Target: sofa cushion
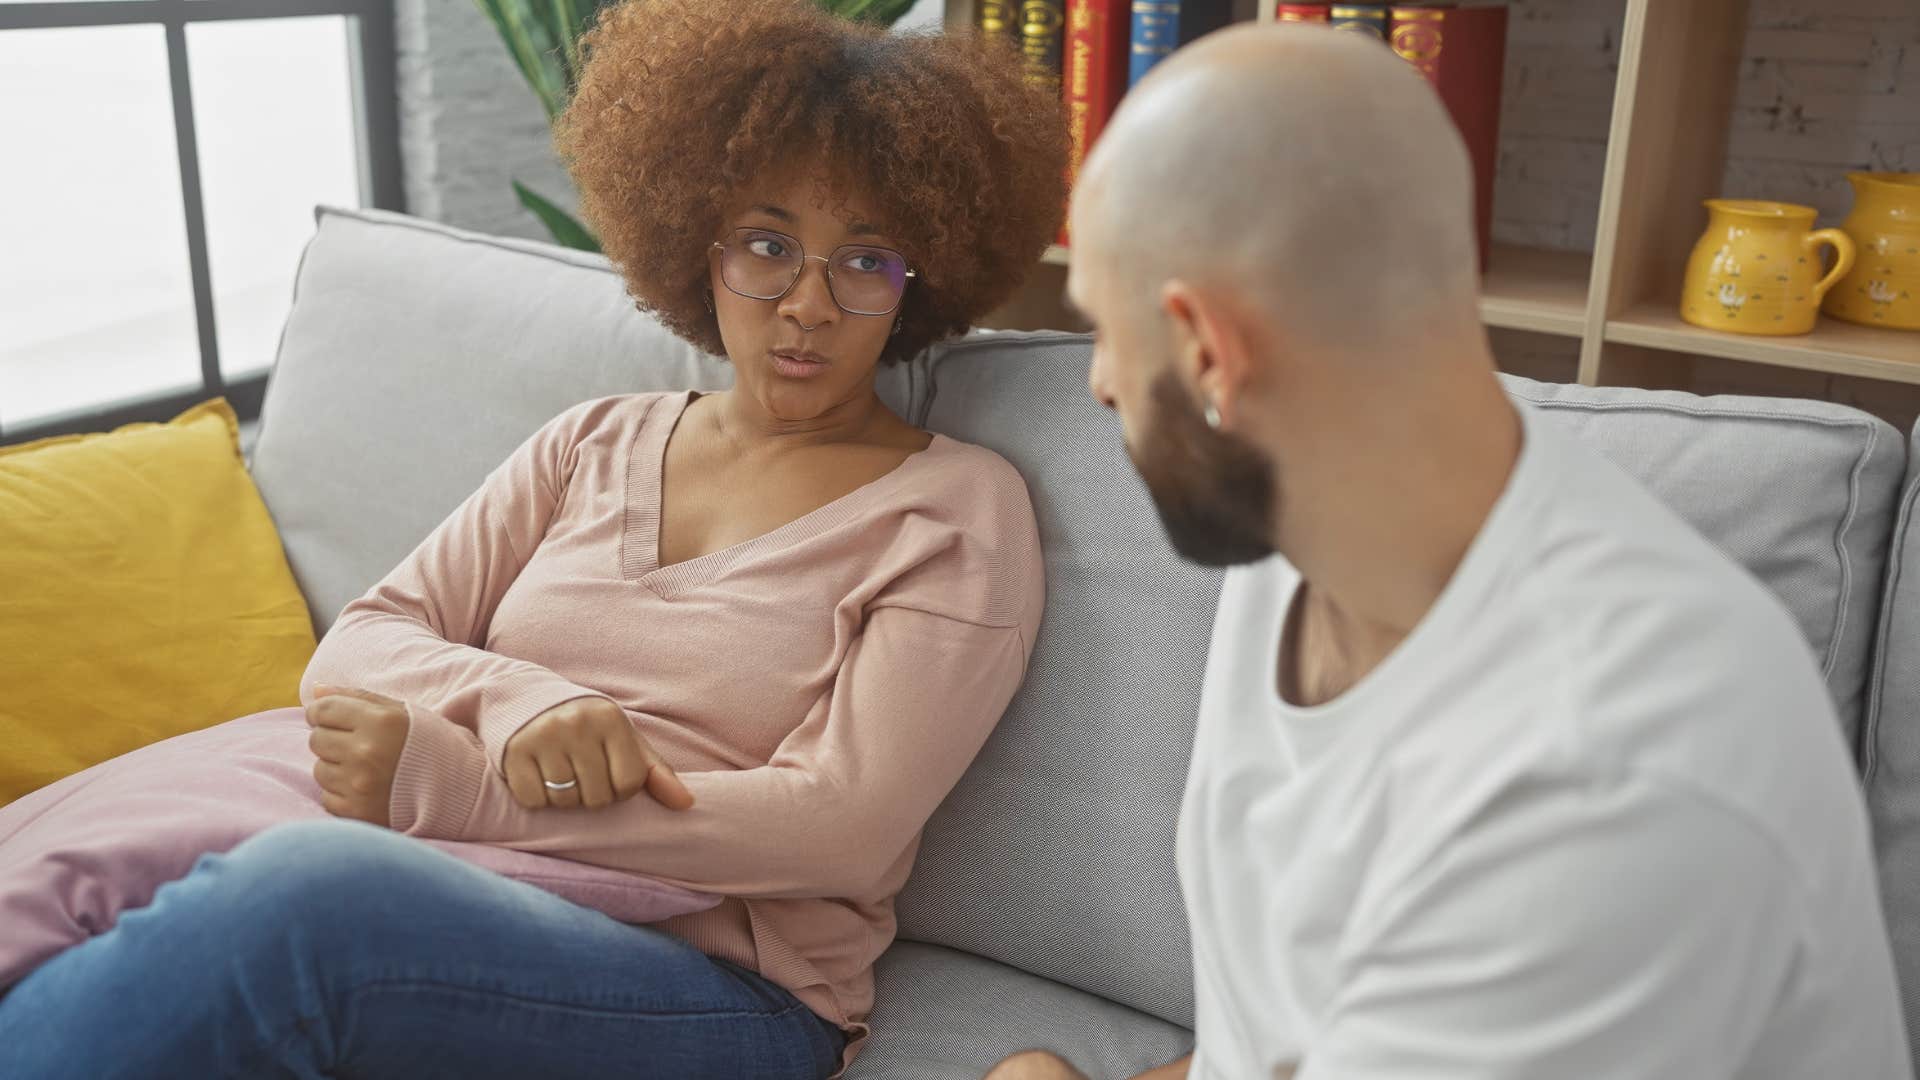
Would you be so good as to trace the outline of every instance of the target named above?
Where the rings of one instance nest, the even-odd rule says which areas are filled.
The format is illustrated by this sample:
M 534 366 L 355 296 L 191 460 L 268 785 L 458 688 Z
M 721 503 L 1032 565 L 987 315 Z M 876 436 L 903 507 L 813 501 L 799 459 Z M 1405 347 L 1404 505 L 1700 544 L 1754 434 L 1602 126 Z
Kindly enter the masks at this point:
M 243 466 L 234 412 L 223 399 L 194 407 L 167 424 L 133 424 L 109 434 L 59 437 L 0 449 L 0 804 L 138 747 L 246 714 L 298 703 L 297 684 L 315 646 L 309 617 L 266 510 Z
M 1091 342 L 1083 336 L 1041 333 L 980 336 L 933 350 L 928 427 L 998 450 L 1024 473 L 1034 496 L 1047 562 L 1050 601 L 1026 684 L 965 779 L 930 823 L 916 871 L 899 903 L 903 936 L 968 950 L 1180 1023 L 1191 1023 L 1188 945 L 1173 865 L 1173 828 L 1184 779 L 1218 580 L 1176 560 L 1122 448 L 1118 426 L 1085 390 Z M 1828 404 L 1551 385 L 1509 378 L 1509 391 L 1623 466 L 1773 590 L 1805 632 L 1851 737 L 1860 715 L 1891 514 L 1906 455 L 1894 430 L 1863 413 Z
M 873 1037 L 846 1075 L 848 1080 L 979 1080 L 994 1063 L 1020 1050 L 1043 1047 L 1063 1055 L 1091 1077 L 1130 1077 L 1190 1053 L 1193 1039 L 1188 1030 L 1083 992 L 977 956 L 935 946 L 906 942 L 889 949 L 877 966 L 876 1007 L 872 1017 Z
M 1560 385 L 1508 377 L 1508 390 L 1617 463 L 1776 594 L 1799 624 L 1826 679 L 1849 744 L 1856 746 L 1866 707 L 1881 593 L 1895 508 L 1907 461 L 1904 441 L 1892 426 L 1852 408 L 1814 401 L 1736 397 L 1699 397 L 1682 393 Z
M 1088 339 L 1075 334 L 985 334 L 932 350 L 930 429 L 996 449 L 1024 474 L 1035 505 L 1046 564 L 1048 604 L 1025 683 L 964 780 L 930 822 L 914 875 L 898 903 L 902 935 L 987 956 L 1182 1025 L 1191 1025 L 1191 956 L 1171 851 L 1220 578 L 1183 562 L 1167 547 L 1150 499 L 1124 453 L 1118 421 L 1087 393 Z
M 637 310 L 605 258 L 541 243 L 486 236 L 387 212 L 319 209 L 318 230 L 302 260 L 252 459 L 255 479 L 284 539 L 289 560 L 323 633 L 341 609 L 387 573 L 530 433 L 574 403 L 602 396 L 648 391 L 725 388 L 733 379 L 727 363 L 692 347 Z M 881 385 L 896 409 L 908 410 L 913 377 L 903 367 L 884 370 Z
M 1901 500 L 1887 577 L 1874 680 L 1863 742 L 1863 766 L 1881 881 L 1883 903 L 1902 991 L 1908 1032 L 1915 1045 L 1915 1066 L 1920 1069 L 1920 527 L 1915 527 L 1916 504 L 1920 504 L 1920 472 L 1915 472 Z M 1920 462 L 1920 430 L 1915 430 L 1912 454 Z

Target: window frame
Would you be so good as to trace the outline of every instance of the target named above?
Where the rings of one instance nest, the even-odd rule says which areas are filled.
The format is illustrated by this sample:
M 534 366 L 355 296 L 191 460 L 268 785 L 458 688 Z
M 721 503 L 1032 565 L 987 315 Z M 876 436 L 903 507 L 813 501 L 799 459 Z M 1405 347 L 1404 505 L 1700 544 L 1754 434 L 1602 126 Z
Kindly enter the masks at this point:
M 403 211 L 393 0 L 52 0 L 35 3 L 0 2 L 0 34 L 10 30 L 159 24 L 163 27 L 167 50 L 172 114 L 201 364 L 201 386 L 150 396 L 106 400 L 91 406 L 13 426 L 0 425 L 0 445 L 109 428 L 127 423 L 165 420 L 209 397 L 226 396 L 244 422 L 258 419 L 271 368 L 230 382 L 221 372 L 185 27 L 193 23 L 341 15 L 352 17 L 349 53 L 362 204 Z

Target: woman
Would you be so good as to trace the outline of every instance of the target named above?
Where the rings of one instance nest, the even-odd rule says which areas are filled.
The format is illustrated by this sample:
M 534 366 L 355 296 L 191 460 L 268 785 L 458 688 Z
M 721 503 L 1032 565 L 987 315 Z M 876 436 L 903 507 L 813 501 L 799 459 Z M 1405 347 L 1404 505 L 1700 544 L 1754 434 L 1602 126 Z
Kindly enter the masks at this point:
M 559 138 L 592 222 L 640 305 L 736 366 L 731 392 L 618 397 L 578 405 L 535 434 L 398 569 L 342 613 L 301 687 L 319 797 L 338 821 L 277 826 L 206 859 L 107 930 L 43 963 L 0 1000 L 0 1073 L 10 1076 L 217 1075 L 820 1077 L 840 1070 L 865 1038 L 875 960 L 893 938 L 892 899 L 906 879 L 924 821 L 966 768 L 1021 679 L 1043 604 L 1037 533 L 1020 477 L 992 453 L 913 428 L 875 397 L 875 371 L 963 328 L 1006 297 L 1058 227 L 1065 138 L 1054 96 L 1023 84 L 1016 57 L 955 38 L 893 36 L 828 17 L 801 0 L 633 0 L 604 12 Z M 700 892 L 686 913 L 641 927 L 590 909 L 608 870 Z M 399 835 L 557 857 L 514 882 Z M 51 810 L 86 801 L 84 784 Z

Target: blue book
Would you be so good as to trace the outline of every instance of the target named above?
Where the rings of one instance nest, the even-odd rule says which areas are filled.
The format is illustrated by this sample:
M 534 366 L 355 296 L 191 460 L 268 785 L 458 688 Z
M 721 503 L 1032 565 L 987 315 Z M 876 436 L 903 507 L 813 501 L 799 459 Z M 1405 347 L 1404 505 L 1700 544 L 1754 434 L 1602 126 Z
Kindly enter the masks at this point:
M 1157 63 L 1179 47 L 1210 31 L 1227 25 L 1232 19 L 1232 0 L 1131 0 L 1131 36 L 1128 86 L 1137 83 Z
M 1129 86 L 1138 83 L 1157 62 L 1173 52 L 1179 45 L 1182 0 L 1135 0 L 1132 4 L 1132 24 L 1129 72 Z

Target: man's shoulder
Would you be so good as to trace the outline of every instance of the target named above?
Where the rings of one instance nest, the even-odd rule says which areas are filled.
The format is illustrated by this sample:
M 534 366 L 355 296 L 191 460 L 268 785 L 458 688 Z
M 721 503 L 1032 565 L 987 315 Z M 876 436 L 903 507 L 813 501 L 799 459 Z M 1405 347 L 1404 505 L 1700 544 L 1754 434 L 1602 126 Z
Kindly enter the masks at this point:
M 1515 598 L 1507 632 L 1473 655 L 1490 669 L 1462 723 L 1420 731 L 1384 751 L 1390 803 L 1401 808 L 1414 830 L 1467 829 L 1516 789 L 1558 789 L 1575 794 L 1558 804 L 1569 814 L 1589 813 L 1599 828 L 1623 791 L 1640 790 L 1645 806 L 1679 828 L 1679 819 L 1703 814 L 1739 824 L 1803 876 L 1813 875 L 1857 824 L 1859 794 L 1836 713 L 1810 647 L 1783 608 L 1750 577 L 1687 557 L 1656 554 L 1636 559 L 1645 572 L 1639 579 L 1611 580 L 1576 566 L 1534 574 Z
M 1817 681 L 1819 673 L 1806 638 L 1782 602 L 1752 574 L 1634 478 L 1593 449 L 1562 433 L 1536 432 L 1553 443 L 1553 476 L 1538 494 L 1524 552 L 1518 553 L 1506 600 L 1543 642 L 1565 652 L 1576 670 L 1602 671 L 1641 683 L 1656 670 L 1702 683 L 1719 683 L 1725 693 L 1768 684 L 1774 676 Z M 1590 692 L 1607 692 L 1609 684 L 1588 686 Z
M 1450 798 L 1447 785 L 1488 784 L 1490 772 L 1593 780 L 1642 773 L 1709 801 L 1753 812 L 1756 822 L 1786 827 L 1776 810 L 1796 784 L 1829 788 L 1827 802 L 1839 807 L 1849 780 L 1837 716 L 1812 647 L 1777 597 L 1629 478 L 1591 452 L 1576 448 L 1556 456 L 1565 485 L 1540 495 L 1498 587 L 1448 656 L 1456 668 L 1436 681 L 1449 692 L 1450 722 L 1416 725 L 1382 751 L 1407 807 Z

